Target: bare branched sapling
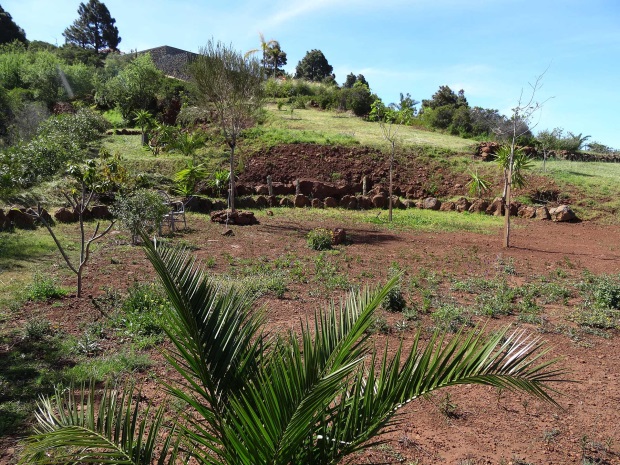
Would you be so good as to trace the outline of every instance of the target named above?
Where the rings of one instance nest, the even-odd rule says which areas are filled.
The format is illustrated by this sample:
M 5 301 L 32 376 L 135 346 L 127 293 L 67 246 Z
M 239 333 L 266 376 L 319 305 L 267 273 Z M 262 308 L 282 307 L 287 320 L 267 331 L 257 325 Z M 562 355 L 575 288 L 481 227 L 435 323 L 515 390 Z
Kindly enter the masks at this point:
M 502 197 L 502 201 L 505 210 L 504 241 L 503 245 L 506 248 L 510 247 L 510 214 L 511 192 L 514 178 L 515 160 L 515 154 L 517 146 L 517 142 L 519 138 L 529 133 L 537 124 L 530 127 L 531 120 L 535 113 L 537 113 L 548 99 L 542 102 L 536 101 L 536 94 L 542 87 L 542 80 L 546 71 L 537 77 L 533 84 L 529 84 L 531 89 L 527 98 L 522 89 L 516 106 L 512 110 L 510 133 L 503 133 L 497 129 L 497 135 L 506 139 L 509 144 L 509 154 L 508 161 L 503 170 L 504 187 Z
M 91 235 L 87 236 L 84 225 L 84 214 L 94 197 L 96 191 L 88 188 L 88 183 L 89 175 L 88 170 L 93 168 L 92 166 L 87 168 L 87 172 L 83 172 L 80 167 L 72 166 L 68 171 L 78 180 L 79 186 L 79 190 L 70 195 L 66 192 L 62 192 L 65 198 L 76 214 L 77 212 L 80 231 L 80 252 L 78 262 L 73 262 L 60 242 L 43 212 L 43 208 L 38 203 L 37 210 L 32 212 L 31 215 L 41 222 L 46 228 L 50 234 L 63 258 L 69 268 L 77 277 L 77 296 L 79 299 L 82 295 L 82 281 L 83 271 L 89 259 L 91 245 L 110 231 L 116 221 L 112 219 L 106 229 L 100 232 L 100 222 L 98 221 Z

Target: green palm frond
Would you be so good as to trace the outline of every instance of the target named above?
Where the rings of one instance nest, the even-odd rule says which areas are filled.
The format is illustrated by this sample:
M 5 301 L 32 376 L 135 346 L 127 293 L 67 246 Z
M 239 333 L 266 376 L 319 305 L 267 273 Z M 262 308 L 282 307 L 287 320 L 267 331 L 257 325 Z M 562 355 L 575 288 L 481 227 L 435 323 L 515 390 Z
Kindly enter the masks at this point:
M 348 380 L 357 370 L 369 348 L 366 343 L 368 336 L 368 329 L 373 322 L 373 313 L 398 280 L 397 275 L 379 292 L 352 293 L 338 311 L 333 305 L 327 312 L 316 312 L 314 326 L 307 323 L 302 327 L 301 342 L 293 333 L 278 342 L 262 367 L 259 377 L 239 396 L 231 397 L 231 408 L 227 410 L 226 437 L 236 444 L 228 463 L 300 463 L 298 454 L 307 446 L 310 428 L 321 418 L 321 414 L 330 402 L 339 396 Z
M 188 252 L 163 246 L 156 246 L 144 237 L 145 250 L 161 280 L 174 309 L 166 315 L 165 330 L 177 349 L 168 355 L 168 360 L 185 379 L 195 394 L 203 398 L 212 409 L 220 410 L 225 403 L 228 396 L 244 388 L 255 372 L 265 349 L 265 342 L 260 332 L 264 318 L 260 312 L 253 312 L 254 300 L 248 292 L 216 282 L 205 274 Z
M 133 402 L 134 391 L 132 387 L 119 391 L 109 388 L 105 389 L 101 398 L 96 398 L 94 386 L 89 389 L 83 388 L 77 396 L 71 388 L 63 392 L 58 389 L 53 397 L 41 399 L 36 416 L 38 424 L 35 435 L 28 439 L 19 464 L 70 464 L 74 463 L 87 464 L 113 464 L 144 465 L 157 463 L 159 465 L 174 464 L 179 457 L 178 441 L 174 437 L 174 428 L 161 438 L 163 422 L 163 407 L 152 414 L 148 406 L 143 409 L 140 402 Z
M 368 329 L 373 322 L 375 310 L 398 281 L 398 275 L 379 291 L 354 291 L 343 303 L 315 313 L 314 320 L 302 323 L 300 335 L 292 332 L 267 341 L 262 333 L 263 315 L 252 311 L 254 300 L 242 290 L 224 286 L 209 278 L 188 253 L 165 246 L 156 246 L 143 237 L 147 254 L 161 280 L 172 305 L 164 327 L 174 346 L 167 358 L 184 380 L 181 386 L 167 385 L 168 390 L 187 406 L 176 420 L 175 434 L 165 436 L 164 449 L 172 452 L 159 457 L 159 464 L 178 456 L 178 437 L 195 463 L 236 465 L 317 463 L 336 464 L 352 453 L 383 441 L 380 435 L 398 425 L 402 408 L 414 399 L 441 388 L 462 384 L 482 384 L 528 393 L 554 405 L 552 383 L 564 380 L 565 372 L 555 366 L 557 359 L 549 359 L 546 345 L 522 331 L 510 332 L 506 329 L 487 335 L 483 328 L 466 333 L 460 332 L 450 339 L 438 332 L 423 346 L 418 335 L 407 352 L 400 343 L 394 353 L 387 347 L 379 352 L 370 342 Z M 131 406 L 131 391 L 121 395 L 107 390 L 96 412 L 93 391 L 85 399 L 55 397 L 55 401 L 44 400 L 38 415 L 39 433 L 28 442 L 22 463 L 86 463 L 143 464 L 155 462 L 154 450 L 163 420 L 161 412 L 141 414 L 137 406 Z

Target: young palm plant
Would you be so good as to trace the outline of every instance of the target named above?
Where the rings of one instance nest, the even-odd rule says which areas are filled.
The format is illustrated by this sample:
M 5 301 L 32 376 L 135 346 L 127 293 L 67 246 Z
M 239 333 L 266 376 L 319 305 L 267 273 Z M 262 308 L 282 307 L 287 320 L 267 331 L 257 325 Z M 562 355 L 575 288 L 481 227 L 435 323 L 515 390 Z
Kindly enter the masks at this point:
M 150 416 L 131 403 L 131 389 L 122 395 L 108 389 L 96 410 L 94 395 L 59 395 L 39 403 L 37 433 L 27 441 L 21 463 L 51 463 L 165 464 L 188 459 L 200 464 L 336 464 L 350 454 L 383 442 L 379 435 L 396 427 L 401 410 L 408 402 L 440 388 L 461 384 L 483 384 L 525 392 L 556 405 L 550 383 L 563 380 L 564 372 L 554 366 L 556 360 L 543 360 L 547 350 L 539 339 L 530 337 L 520 331 L 510 333 L 505 329 L 487 336 L 480 330 L 459 334 L 447 341 L 442 334 L 435 334 L 424 348 L 418 336 L 408 352 L 400 343 L 393 353 L 374 349 L 368 330 L 374 319 L 373 313 L 399 279 L 397 275 L 382 290 L 353 292 L 339 305 L 315 313 L 314 320 L 301 323 L 301 333 L 269 336 L 265 333 L 263 313 L 254 310 L 254 302 L 245 291 L 224 285 L 205 274 L 189 253 L 151 243 L 144 237 L 146 253 L 162 282 L 172 306 L 164 326 L 173 346 L 166 358 L 185 382 L 178 385 L 166 382 L 167 391 L 183 405 L 181 418 L 164 421 L 162 412 Z

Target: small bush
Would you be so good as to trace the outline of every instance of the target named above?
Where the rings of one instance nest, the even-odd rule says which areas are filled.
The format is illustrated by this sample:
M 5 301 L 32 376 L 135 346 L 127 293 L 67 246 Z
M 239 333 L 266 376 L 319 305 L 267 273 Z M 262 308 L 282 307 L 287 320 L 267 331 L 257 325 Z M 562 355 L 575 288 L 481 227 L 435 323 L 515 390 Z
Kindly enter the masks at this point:
M 134 244 L 141 229 L 148 234 L 158 230 L 161 226 L 165 215 L 168 211 L 168 207 L 164 203 L 163 198 L 156 192 L 145 189 L 139 189 L 132 194 L 120 197 L 116 204 L 112 210 L 114 214 L 119 220 L 122 226 L 131 232 L 133 239 Z
M 24 330 L 23 337 L 25 340 L 36 341 L 40 341 L 53 334 L 52 326 L 49 320 L 45 319 L 32 319 L 27 321 Z
M 35 273 L 34 278 L 32 283 L 26 287 L 26 299 L 32 301 L 43 301 L 63 297 L 69 292 L 65 289 L 57 285 L 56 281 L 51 277 L 45 276 L 39 273 Z
M 310 231 L 307 236 L 307 242 L 308 246 L 314 250 L 320 251 L 324 250 L 328 250 L 332 248 L 332 243 L 333 235 L 331 231 L 327 229 L 323 228 L 317 228 Z
M 432 319 L 435 324 L 436 329 L 443 331 L 449 331 L 455 333 L 463 326 L 468 326 L 472 324 L 471 318 L 464 309 L 452 304 L 442 304 L 432 315 Z
M 406 303 L 402 292 L 399 286 L 394 286 L 389 292 L 385 298 L 382 303 L 382 307 L 386 310 L 392 312 L 400 312 L 404 311 L 406 307 Z

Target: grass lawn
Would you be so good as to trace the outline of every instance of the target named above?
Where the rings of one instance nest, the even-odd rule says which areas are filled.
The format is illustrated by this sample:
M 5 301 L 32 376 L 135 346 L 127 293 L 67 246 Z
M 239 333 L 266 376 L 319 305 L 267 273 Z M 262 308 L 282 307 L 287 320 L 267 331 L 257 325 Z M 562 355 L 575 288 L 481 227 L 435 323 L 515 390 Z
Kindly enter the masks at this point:
M 598 215 L 590 213 L 591 207 L 612 215 L 606 216 L 604 222 L 614 224 L 620 221 L 620 217 L 617 213 L 620 209 L 620 164 L 616 163 L 571 161 L 563 160 L 552 160 L 547 162 L 546 174 L 542 172 L 542 161 L 534 161 L 534 171 L 548 176 L 555 180 L 561 188 L 577 188 L 580 192 L 580 197 L 577 201 L 576 210 L 582 219 L 592 219 Z
M 106 136 L 103 140 L 103 147 L 107 149 L 111 154 L 120 153 L 127 164 L 130 171 L 134 173 L 156 173 L 171 178 L 173 174 L 185 167 L 190 158 L 176 151 L 171 151 L 162 153 L 156 156 L 147 148 L 141 146 L 141 135 L 114 135 L 112 136 Z M 228 159 L 228 154 L 222 149 L 211 147 L 206 147 L 197 151 L 196 157 L 199 162 L 204 164 L 208 171 L 213 171 L 222 167 Z
M 327 111 L 319 111 L 311 109 L 295 110 L 292 115 L 284 110 L 278 111 L 275 105 L 268 105 L 267 109 L 271 118 L 270 127 L 286 129 L 294 132 L 311 131 L 335 140 L 344 138 L 356 140 L 360 145 L 387 148 L 387 143 L 383 137 L 379 124 L 365 121 L 359 118 L 346 113 L 338 113 Z M 430 131 L 426 131 L 410 127 L 403 126 L 398 128 L 397 137 L 399 146 L 427 146 L 455 151 L 469 151 L 476 142 L 471 140 Z
M 367 223 L 372 224 L 384 229 L 435 232 L 439 231 L 446 232 L 466 231 L 487 234 L 495 234 L 503 223 L 503 219 L 489 215 L 423 210 L 418 209 L 394 210 L 392 223 L 388 222 L 388 210 L 353 211 L 338 209 L 303 209 L 277 208 L 271 210 L 275 216 L 281 216 L 292 220 L 303 221 L 332 220 L 355 225 Z M 267 213 L 256 212 L 257 217 Z

